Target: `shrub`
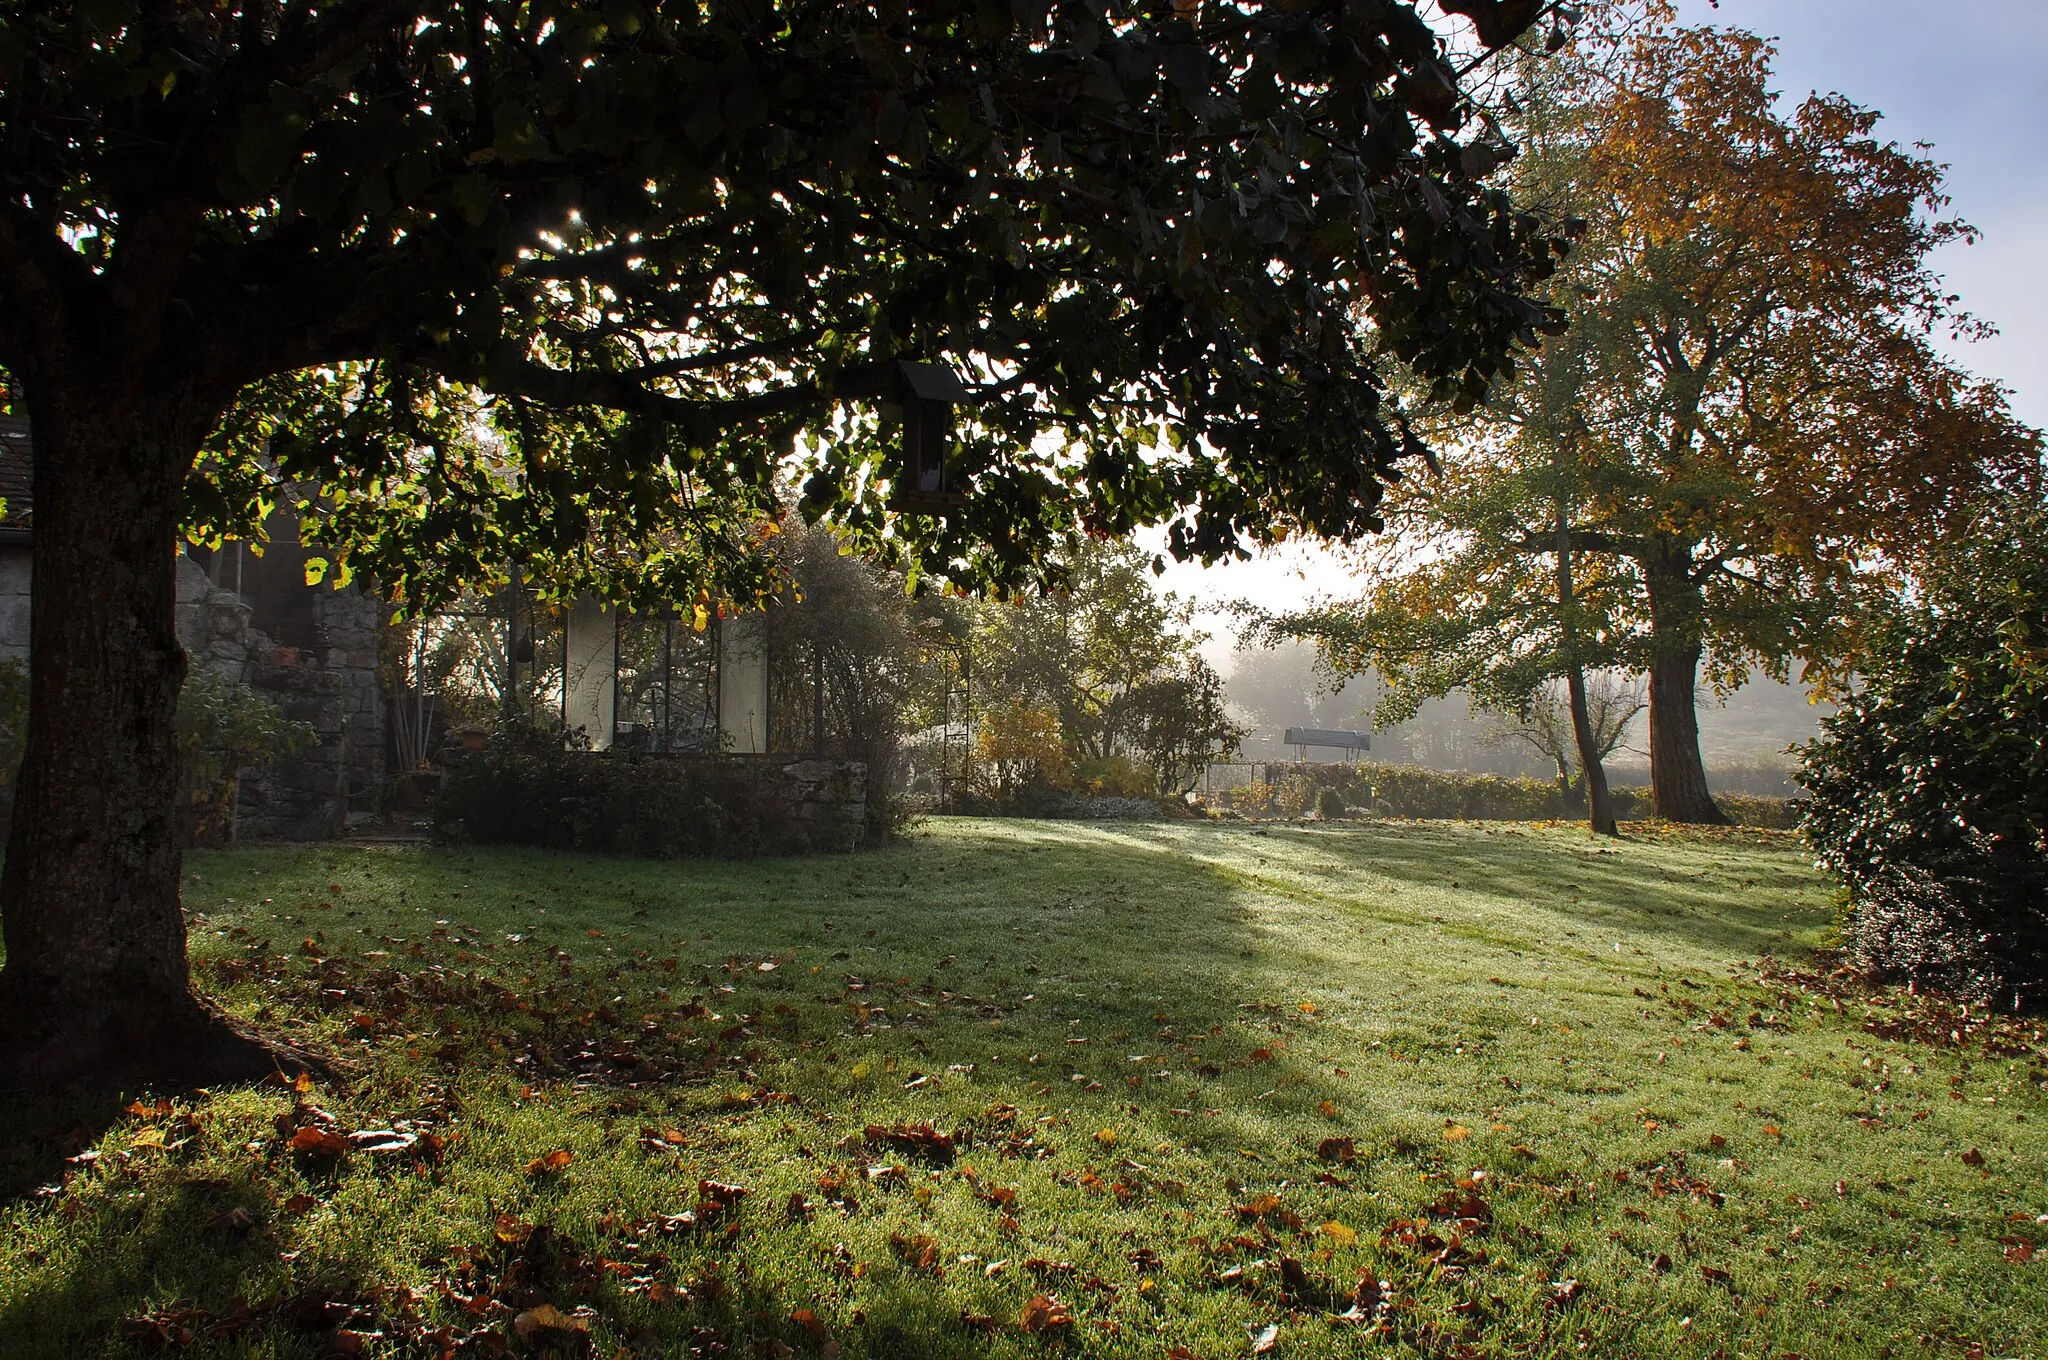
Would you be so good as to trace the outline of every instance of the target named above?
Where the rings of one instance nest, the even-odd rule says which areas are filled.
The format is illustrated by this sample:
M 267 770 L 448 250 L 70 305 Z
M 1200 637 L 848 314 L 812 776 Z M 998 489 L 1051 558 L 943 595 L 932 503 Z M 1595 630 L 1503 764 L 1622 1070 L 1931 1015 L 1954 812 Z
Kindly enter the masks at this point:
M 1850 960 L 1880 975 L 1940 988 L 1965 999 L 2018 1005 L 2048 988 L 2048 513 L 2031 506 L 1988 517 L 1929 571 L 1917 600 L 1896 605 L 1871 636 L 1862 684 L 1805 750 L 1800 781 L 1810 794 L 1803 826 L 1823 863 L 1842 877 L 1851 895 L 1844 947 Z
M 223 679 L 205 671 L 192 671 L 187 677 L 179 696 L 176 721 L 181 759 L 181 801 L 187 838 L 196 844 L 222 841 L 230 833 L 241 774 L 247 768 L 268 765 L 311 744 L 317 737 L 312 725 L 286 718 L 277 706 L 245 684 Z

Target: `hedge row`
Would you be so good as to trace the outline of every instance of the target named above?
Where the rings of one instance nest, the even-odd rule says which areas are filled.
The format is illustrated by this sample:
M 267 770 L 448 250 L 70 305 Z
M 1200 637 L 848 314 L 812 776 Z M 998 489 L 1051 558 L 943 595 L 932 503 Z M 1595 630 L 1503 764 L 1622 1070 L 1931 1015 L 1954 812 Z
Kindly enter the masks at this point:
M 1584 808 L 1553 781 L 1440 771 L 1412 765 L 1365 763 L 1354 765 L 1273 765 L 1261 767 L 1254 782 L 1218 792 L 1211 801 L 1217 807 L 1253 815 L 1300 816 L 1317 810 L 1326 791 L 1336 795 L 1348 810 L 1371 815 L 1428 819 L 1508 820 L 1569 820 L 1584 816 Z M 1798 806 L 1795 800 L 1725 793 L 1716 799 L 1729 818 L 1744 826 L 1789 829 L 1798 824 Z M 1651 817 L 1652 805 L 1648 788 L 1614 789 L 1618 815 L 1625 820 Z

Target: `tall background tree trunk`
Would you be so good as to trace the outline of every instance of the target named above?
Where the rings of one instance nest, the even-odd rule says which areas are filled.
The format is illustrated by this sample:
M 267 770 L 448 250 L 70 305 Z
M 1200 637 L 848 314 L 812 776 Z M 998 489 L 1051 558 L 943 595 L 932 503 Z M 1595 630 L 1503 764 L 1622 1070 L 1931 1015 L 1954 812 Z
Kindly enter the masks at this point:
M 64 389 L 44 381 L 28 390 L 35 449 L 29 729 L 0 887 L 6 961 L 0 972 L 0 1084 L 31 1087 L 132 1072 L 170 1080 L 255 1076 L 269 1069 L 270 1052 L 195 999 L 190 989 L 180 892 L 182 851 L 175 806 L 180 772 L 174 714 L 187 662 L 175 632 L 177 516 L 183 478 L 215 415 L 182 393 L 131 383 L 80 383 Z
M 1584 669 L 1575 662 L 1568 667 L 1567 686 L 1571 717 L 1586 793 L 1590 829 L 1595 835 L 1618 836 L 1618 823 L 1590 715 Z
M 1555 515 L 1555 570 L 1559 612 L 1561 650 L 1565 661 L 1569 714 L 1581 767 L 1590 830 L 1595 835 L 1618 836 L 1618 822 L 1613 808 L 1597 737 L 1591 722 L 1584 666 L 1581 657 L 1569 507 L 1564 499 L 1561 480 Z
M 1650 572 L 1651 634 L 1652 658 L 1649 675 L 1649 728 L 1652 790 L 1655 815 L 1667 820 L 1689 824 L 1728 825 L 1728 820 L 1711 796 L 1700 751 L 1697 712 L 1697 675 L 1703 652 L 1698 630 L 1703 607 L 1698 587 L 1680 570 Z

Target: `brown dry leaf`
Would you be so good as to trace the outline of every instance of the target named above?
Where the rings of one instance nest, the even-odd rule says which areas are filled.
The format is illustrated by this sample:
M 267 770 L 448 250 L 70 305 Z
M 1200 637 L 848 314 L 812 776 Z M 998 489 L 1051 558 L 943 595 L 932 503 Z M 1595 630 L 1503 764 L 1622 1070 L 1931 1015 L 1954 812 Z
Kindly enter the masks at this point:
M 1038 1293 L 1024 1304 L 1021 1319 L 1021 1324 L 1025 1332 L 1033 1335 L 1070 1327 L 1074 1319 L 1067 1307 L 1053 1296 Z
M 812 1309 L 798 1308 L 792 1312 L 790 1319 L 793 1324 L 802 1329 L 813 1344 L 823 1348 L 831 1348 L 836 1352 L 837 1344 L 830 1330 Z
M 567 1149 L 556 1149 L 536 1158 L 527 1165 L 526 1172 L 529 1176 L 547 1176 L 557 1174 L 567 1168 L 573 1161 L 573 1154 Z
M 1332 1100 L 1324 1099 L 1317 1107 L 1319 1113 L 1325 1118 L 1334 1120 L 1339 1117 L 1339 1109 Z
M 1279 1330 L 1277 1324 L 1269 1324 L 1262 1328 L 1247 1327 L 1247 1333 L 1251 1341 L 1251 1350 L 1253 1355 L 1263 1355 L 1271 1353 L 1277 1346 Z
M 499 1215 L 494 1226 L 494 1235 L 498 1243 L 515 1246 L 525 1243 L 531 1236 L 534 1230 L 532 1225 L 524 1222 L 510 1215 Z
M 1331 1137 L 1322 1140 L 1317 1147 L 1317 1155 L 1320 1160 L 1329 1163 L 1349 1163 L 1355 1160 L 1357 1153 L 1354 1139 L 1347 1137 Z
M 339 1157 L 349 1149 L 347 1140 L 331 1129 L 308 1126 L 296 1130 L 289 1138 L 288 1145 L 292 1152 L 313 1157 Z
M 1470 1136 L 1471 1130 L 1466 1126 L 1453 1122 L 1448 1122 L 1444 1131 L 1444 1140 L 1456 1142 L 1464 1140 Z
M 542 1304 L 518 1314 L 514 1320 L 514 1330 L 522 1341 L 529 1341 L 538 1333 L 545 1331 L 576 1333 L 589 1333 L 591 1326 L 590 1317 L 566 1315 L 551 1304 Z
M 741 1200 L 752 1192 L 748 1187 L 705 1179 L 699 1182 L 698 1190 L 702 1199 L 728 1209 L 736 1207 Z
M 1960 1159 L 1964 1165 L 1975 1168 L 1983 1166 L 1987 1160 L 1978 1148 L 1972 1146 L 1961 1155 Z

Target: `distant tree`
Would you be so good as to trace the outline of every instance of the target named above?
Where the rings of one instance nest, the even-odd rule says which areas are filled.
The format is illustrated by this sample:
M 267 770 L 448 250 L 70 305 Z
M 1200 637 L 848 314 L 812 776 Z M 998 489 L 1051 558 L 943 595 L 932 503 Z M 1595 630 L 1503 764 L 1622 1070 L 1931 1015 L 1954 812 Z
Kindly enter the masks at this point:
M 1571 706 L 1572 698 L 1563 686 L 1554 681 L 1531 694 L 1518 709 L 1496 715 L 1499 721 L 1486 738 L 1491 745 L 1524 745 L 1555 768 L 1560 789 L 1586 797 L 1585 774 L 1587 768 Z M 1621 747 L 1634 720 L 1647 706 L 1647 696 L 1641 684 L 1630 684 L 1608 671 L 1587 677 L 1583 697 L 1593 762 L 1603 762 Z
M 0 367 L 38 442 L 31 726 L 1 884 L 0 1082 L 48 1081 L 115 1063 L 196 1078 L 268 1072 L 279 1055 L 192 996 L 178 892 L 174 540 L 251 532 L 288 486 L 305 486 L 325 569 L 413 604 L 496 588 L 514 562 L 534 581 L 645 602 L 760 599 L 774 572 L 756 534 L 799 452 L 808 511 L 947 580 L 1018 585 L 1062 537 L 1166 522 L 1174 553 L 1212 558 L 1293 530 L 1348 536 L 1374 528 L 1379 489 L 1414 440 L 1383 379 L 1392 355 L 1446 390 L 1480 390 L 1551 315 L 1521 293 L 1551 267 L 1552 232 L 1492 186 L 1449 51 L 1407 0 L 1359 4 L 651 3 L 647 0 L 291 0 L 180 5 L 0 4 Z M 978 403 L 951 457 L 960 502 L 906 506 L 888 424 L 899 360 L 944 361 L 967 375 Z M 1531 0 L 1454 0 L 1489 47 L 1511 40 L 1544 8 Z
M 1135 760 L 1149 768 L 1157 792 L 1181 792 L 1192 783 L 1188 771 L 1235 748 L 1245 732 L 1225 711 L 1222 682 L 1197 649 L 1207 637 L 1195 628 L 1191 604 L 1155 589 L 1149 557 L 1128 543 L 1087 542 L 1058 562 L 1061 586 L 1039 597 L 974 605 L 972 641 L 977 688 L 996 704 L 1015 702 L 1053 714 L 1073 764 Z
M 1584 220 L 1587 229 L 1547 294 L 1569 317 L 1568 331 L 1490 396 L 1477 437 L 1450 442 L 1439 474 L 1404 481 L 1385 505 L 1394 534 L 1362 550 L 1368 591 L 1356 604 L 1271 621 L 1277 632 L 1319 640 L 1346 668 L 1375 667 L 1389 684 L 1393 714 L 1458 684 L 1511 711 L 1549 679 L 1611 667 L 1647 673 L 1653 796 L 1658 815 L 1685 822 L 1723 821 L 1707 789 L 1696 716 L 1698 677 L 1732 688 L 1758 667 L 1781 679 L 1793 662 L 1837 670 L 1854 655 L 1851 625 L 1865 599 L 1881 598 L 1984 490 L 2039 476 L 2040 437 L 2013 420 L 2000 387 L 1968 376 L 1935 351 L 1937 327 L 1974 331 L 1927 264 L 1931 251 L 1970 232 L 1943 216 L 1942 168 L 1924 154 L 1876 139 L 1877 114 L 1830 94 L 1781 113 L 1770 90 L 1770 45 L 1748 32 L 1647 23 L 1619 24 L 1632 10 L 1604 5 L 1599 33 L 1564 60 L 1518 72 L 1503 123 L 1524 146 L 1513 172 L 1524 195 Z
M 822 754 L 865 764 L 869 841 L 884 840 L 894 829 L 892 801 L 905 729 L 913 714 L 929 706 L 935 677 L 921 654 L 919 635 L 930 606 L 907 598 L 902 576 L 847 550 L 841 536 L 826 525 L 807 525 L 794 514 L 786 518 L 775 548 L 780 566 L 794 586 L 769 613 L 771 672 L 770 721 L 787 732 L 781 749 L 806 750 L 822 738 Z
M 982 790 L 998 800 L 1008 800 L 1030 791 L 1066 788 L 1071 776 L 1071 758 L 1056 714 L 1047 709 L 1030 707 L 1020 698 L 1012 697 L 989 708 L 980 716 L 976 738 L 977 774 Z

